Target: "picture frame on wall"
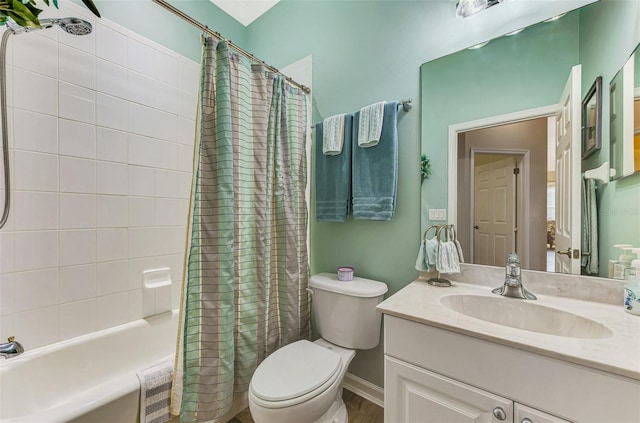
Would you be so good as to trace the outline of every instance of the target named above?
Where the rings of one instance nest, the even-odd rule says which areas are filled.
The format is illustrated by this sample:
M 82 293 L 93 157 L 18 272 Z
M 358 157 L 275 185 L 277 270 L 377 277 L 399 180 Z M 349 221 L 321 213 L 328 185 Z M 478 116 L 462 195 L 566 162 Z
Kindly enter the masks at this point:
M 582 101 L 582 159 L 586 158 L 601 148 L 602 114 L 602 77 L 598 76 Z

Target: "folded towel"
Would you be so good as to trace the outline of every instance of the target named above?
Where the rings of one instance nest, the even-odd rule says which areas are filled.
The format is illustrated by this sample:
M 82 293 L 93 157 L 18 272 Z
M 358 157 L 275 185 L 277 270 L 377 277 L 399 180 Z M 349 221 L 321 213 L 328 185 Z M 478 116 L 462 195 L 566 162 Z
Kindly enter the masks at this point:
M 323 155 L 337 155 L 342 152 L 345 135 L 345 114 L 338 115 L 335 115 L 328 118 L 323 121 Z
M 137 373 L 140 384 L 140 423 L 161 423 L 168 422 L 172 417 L 169 410 L 173 368 L 173 360 L 166 360 Z
M 423 242 L 422 240 L 420 247 L 418 257 L 416 261 L 415 269 L 419 271 L 427 272 L 431 272 L 435 269 L 436 259 L 437 241 L 434 239 L 429 239 Z
M 384 115 L 381 135 L 379 144 L 374 148 L 357 148 L 357 136 L 355 132 L 359 127 L 359 112 L 355 113 L 353 125 L 354 131 L 352 157 L 352 206 L 354 219 L 383 220 L 392 220 L 395 214 L 397 186 L 398 164 L 398 139 L 397 128 L 398 102 L 389 102 L 384 105 Z
M 361 108 L 359 114 L 360 118 L 358 128 L 358 146 L 364 148 L 376 146 L 379 142 L 381 135 L 383 124 L 383 118 L 385 102 L 383 101 Z
M 596 200 L 596 183 L 594 179 L 583 179 L 582 184 L 582 235 L 581 239 L 582 243 L 581 247 L 583 251 L 590 252 L 590 256 L 582 256 L 581 261 L 581 265 L 588 274 L 599 274 L 598 237 L 597 207 Z
M 315 176 L 316 194 L 316 220 L 320 222 L 344 222 L 348 217 L 350 210 L 351 184 L 352 132 L 353 115 L 349 114 L 344 117 L 344 144 L 341 155 L 323 155 L 323 123 L 316 124 Z

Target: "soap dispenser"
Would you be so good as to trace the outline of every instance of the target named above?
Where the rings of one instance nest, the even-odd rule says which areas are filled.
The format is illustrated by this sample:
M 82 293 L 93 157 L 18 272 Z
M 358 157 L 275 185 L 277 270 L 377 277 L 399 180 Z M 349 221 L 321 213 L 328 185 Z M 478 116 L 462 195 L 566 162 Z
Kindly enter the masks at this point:
M 636 255 L 636 259 L 631 261 L 627 278 L 628 282 L 624 288 L 625 297 L 624 302 L 626 311 L 632 314 L 640 316 L 640 248 L 633 248 L 629 251 Z

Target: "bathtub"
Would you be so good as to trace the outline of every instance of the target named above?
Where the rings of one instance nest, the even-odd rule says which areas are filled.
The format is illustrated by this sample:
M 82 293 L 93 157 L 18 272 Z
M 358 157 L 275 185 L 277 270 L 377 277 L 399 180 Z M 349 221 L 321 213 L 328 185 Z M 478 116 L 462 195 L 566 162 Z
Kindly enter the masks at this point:
M 0 361 L 0 419 L 2 423 L 44 422 L 134 423 L 139 421 L 139 386 L 137 372 L 162 359 L 169 359 L 174 357 L 178 318 L 178 312 L 173 311 L 29 351 L 17 357 Z

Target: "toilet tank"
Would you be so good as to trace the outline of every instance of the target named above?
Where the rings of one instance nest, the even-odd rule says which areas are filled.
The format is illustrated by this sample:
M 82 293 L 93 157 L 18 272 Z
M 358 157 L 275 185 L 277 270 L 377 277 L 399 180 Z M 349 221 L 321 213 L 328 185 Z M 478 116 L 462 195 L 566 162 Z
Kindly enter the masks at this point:
M 377 281 L 356 277 L 351 281 L 339 281 L 336 274 L 322 273 L 310 276 L 309 285 L 312 292 L 313 306 L 316 327 L 322 338 L 336 345 L 353 349 L 370 349 L 376 346 L 379 342 L 381 323 L 381 313 L 376 310 L 376 306 L 381 302 L 388 289 L 385 283 Z

